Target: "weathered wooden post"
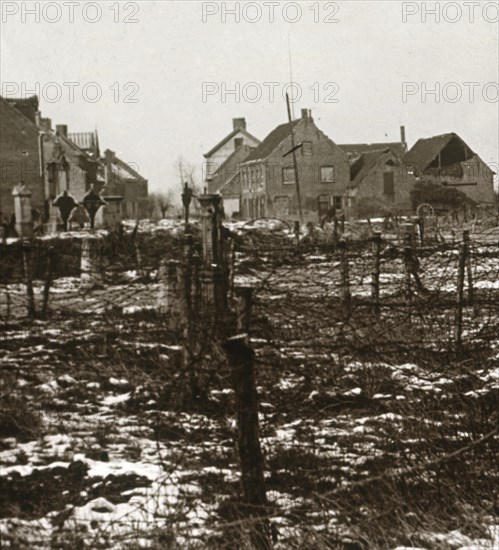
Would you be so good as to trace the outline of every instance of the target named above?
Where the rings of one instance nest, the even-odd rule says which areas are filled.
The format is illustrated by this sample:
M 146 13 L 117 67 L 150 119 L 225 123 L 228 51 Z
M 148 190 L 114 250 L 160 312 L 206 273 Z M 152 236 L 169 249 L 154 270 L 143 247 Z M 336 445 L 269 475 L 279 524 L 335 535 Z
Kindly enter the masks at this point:
M 267 501 L 264 476 L 264 461 L 259 438 L 258 399 L 255 380 L 254 367 L 254 353 L 249 341 L 248 334 L 251 316 L 252 298 L 252 289 L 247 287 L 235 287 L 235 293 L 237 304 L 236 314 L 238 334 L 224 342 L 223 349 L 227 355 L 232 372 L 236 399 L 236 413 L 238 433 L 238 449 L 240 462 L 242 487 L 246 506 L 246 512 L 251 521 L 249 527 L 249 535 L 252 545 L 258 550 L 270 550 L 272 546 L 270 536 L 270 529 L 267 517 Z
M 419 230 L 420 242 L 421 246 L 423 246 L 425 241 L 425 217 L 423 216 L 419 216 L 417 221 Z
M 350 279 L 349 267 L 348 248 L 347 242 L 343 237 L 338 244 L 340 259 L 340 274 L 341 280 L 340 285 L 340 289 L 341 311 L 343 318 L 348 319 L 351 315 L 351 302 Z
M 55 247 L 51 245 L 48 249 L 47 254 L 47 263 L 46 278 L 43 291 L 43 300 L 41 316 L 43 320 L 47 318 L 48 306 L 50 290 L 53 280 L 54 273 L 56 261 L 55 252 Z
M 178 294 L 177 273 L 179 262 L 176 260 L 164 260 L 161 261 L 158 272 L 158 280 L 161 286 L 159 294 L 159 298 L 158 305 L 160 312 L 164 313 L 168 312 L 175 323 L 179 312 L 178 299 Z
M 469 305 L 473 305 L 474 300 L 474 296 L 473 279 L 471 257 L 470 238 L 470 234 L 469 230 L 463 230 L 463 243 L 466 249 L 466 269 L 467 275 L 468 297 Z
M 414 244 L 415 226 L 412 224 L 402 224 L 403 238 L 404 247 L 403 250 L 404 263 L 405 281 L 405 294 L 407 303 L 411 303 L 412 293 L 412 277 L 415 273 L 415 266 L 414 249 L 413 251 Z
M 27 295 L 27 311 L 29 319 L 34 319 L 36 315 L 35 300 L 33 287 L 32 260 L 31 256 L 32 250 L 32 243 L 26 240 L 21 242 L 24 276 Z
M 381 231 L 375 231 L 372 240 L 373 244 L 372 248 L 373 258 L 372 285 L 372 298 L 374 305 L 374 311 L 376 316 L 380 316 L 380 283 L 381 261 Z
M 457 286 L 456 290 L 457 294 L 455 322 L 455 343 L 457 352 L 461 352 L 462 342 L 463 319 L 464 297 L 464 287 L 466 263 L 467 244 L 464 241 L 460 247 L 457 270 Z

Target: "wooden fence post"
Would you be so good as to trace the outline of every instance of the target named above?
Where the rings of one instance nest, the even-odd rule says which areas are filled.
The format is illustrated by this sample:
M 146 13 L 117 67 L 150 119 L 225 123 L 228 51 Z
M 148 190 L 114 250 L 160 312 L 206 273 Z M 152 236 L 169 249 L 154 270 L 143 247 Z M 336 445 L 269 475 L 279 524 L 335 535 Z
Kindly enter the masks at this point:
M 417 221 L 419 229 L 420 243 L 422 247 L 424 245 L 425 237 L 425 220 L 424 216 L 419 216 Z
M 35 302 L 33 286 L 33 280 L 31 260 L 32 260 L 31 256 L 32 248 L 30 241 L 21 241 L 22 252 L 23 266 L 26 289 L 27 297 L 27 314 L 30 319 L 34 319 L 36 314 Z
M 267 501 L 264 476 L 264 462 L 259 439 L 258 398 L 256 387 L 254 371 L 254 353 L 248 339 L 248 331 L 250 322 L 252 301 L 252 289 L 247 287 L 235 287 L 235 293 L 237 304 L 236 314 L 238 334 L 224 342 L 223 349 L 227 355 L 233 376 L 236 399 L 236 408 L 238 435 L 238 447 L 241 470 L 242 487 L 246 506 L 246 512 L 251 521 L 249 527 L 249 535 L 252 545 L 258 550 L 270 550 L 272 546 L 270 536 L 270 529 L 267 517 Z
M 461 351 L 462 343 L 463 318 L 464 296 L 464 287 L 466 263 L 467 245 L 464 241 L 460 248 L 459 253 L 457 277 L 457 300 L 456 305 L 455 328 L 455 337 L 456 351 Z
M 467 275 L 468 297 L 469 305 L 472 305 L 474 301 L 474 296 L 473 279 L 471 258 L 470 241 L 470 234 L 469 230 L 463 230 L 463 242 L 466 248 L 466 267 Z
M 415 262 L 413 254 L 414 240 L 414 225 L 410 224 L 403 224 L 403 237 L 404 247 L 403 251 L 405 274 L 405 294 L 407 303 L 411 303 L 412 293 L 412 277 L 414 270 Z
M 374 311 L 376 316 L 380 316 L 380 283 L 381 261 L 381 232 L 375 231 L 372 239 L 373 243 L 372 251 L 373 253 L 373 260 L 372 283 L 372 299 L 374 303 Z
M 341 279 L 340 286 L 340 291 L 342 315 L 346 320 L 351 316 L 351 301 L 350 282 L 349 265 L 347 243 L 345 239 L 341 239 L 338 244 L 338 248 L 340 253 L 340 275 Z
M 43 300 L 41 316 L 43 320 L 47 318 L 48 306 L 50 291 L 52 285 L 55 267 L 55 249 L 53 246 L 49 246 L 47 253 L 47 269 L 46 278 L 43 291 Z

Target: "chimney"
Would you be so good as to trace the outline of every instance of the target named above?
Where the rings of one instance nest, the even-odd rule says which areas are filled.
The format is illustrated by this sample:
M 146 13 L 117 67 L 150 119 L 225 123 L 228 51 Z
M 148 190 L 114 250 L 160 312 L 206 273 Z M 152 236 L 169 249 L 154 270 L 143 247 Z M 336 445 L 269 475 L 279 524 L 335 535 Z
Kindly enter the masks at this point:
M 308 119 L 309 113 L 308 109 L 301 109 L 301 118 L 305 120 Z
M 68 134 L 68 126 L 66 125 L 56 125 L 56 131 L 57 135 L 63 136 L 63 137 L 67 138 Z
M 233 128 L 234 130 L 239 129 L 246 129 L 246 122 L 245 118 L 234 118 L 233 121 Z
M 401 142 L 405 149 L 407 149 L 406 136 L 405 130 L 405 126 L 401 126 L 400 129 L 401 138 Z
M 52 129 L 51 120 L 50 118 L 40 118 L 40 120 L 39 127 L 41 131 L 48 133 Z

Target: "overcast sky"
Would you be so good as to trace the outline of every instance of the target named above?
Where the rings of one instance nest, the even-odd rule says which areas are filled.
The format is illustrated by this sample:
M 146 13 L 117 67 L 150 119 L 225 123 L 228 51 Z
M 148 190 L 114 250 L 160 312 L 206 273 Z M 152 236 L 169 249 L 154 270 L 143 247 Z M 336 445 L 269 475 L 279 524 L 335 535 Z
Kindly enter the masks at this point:
M 124 161 L 134 164 L 155 190 L 178 186 L 172 165 L 180 153 L 201 171 L 204 154 L 232 129 L 232 117 L 246 117 L 249 131 L 261 139 L 287 118 L 283 92 L 290 79 L 287 36 L 291 42 L 293 77 L 303 96 L 294 106 L 297 117 L 301 108 L 310 108 L 317 124 L 335 143 L 398 141 L 400 124 L 405 124 L 410 147 L 419 138 L 455 131 L 497 171 L 499 131 L 498 75 L 499 59 L 497 2 L 477 2 L 473 15 L 466 3 L 436 2 L 439 22 L 418 3 L 397 1 L 281 2 L 276 6 L 260 2 L 261 15 L 253 2 L 146 1 L 132 2 L 60 2 L 60 12 L 54 2 L 2 2 L 1 49 L 2 95 L 28 95 L 39 87 L 41 115 L 51 117 L 54 124 L 68 124 L 70 132 L 98 129 L 101 149 L 113 148 Z M 239 23 L 231 13 L 223 13 L 223 5 L 239 13 Z M 71 103 L 69 82 L 77 83 Z M 437 90 L 438 100 L 423 88 Z M 92 102 L 100 91 L 100 100 Z

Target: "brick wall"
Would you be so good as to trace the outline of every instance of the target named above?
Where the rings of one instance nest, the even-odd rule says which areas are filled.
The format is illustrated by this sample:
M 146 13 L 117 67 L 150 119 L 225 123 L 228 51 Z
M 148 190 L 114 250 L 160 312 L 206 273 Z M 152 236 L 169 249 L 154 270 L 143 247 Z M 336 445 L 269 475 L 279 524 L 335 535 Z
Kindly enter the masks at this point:
M 319 203 L 325 211 L 341 198 L 350 180 L 350 168 L 347 154 L 318 129 L 312 119 L 304 118 L 295 127 L 295 144 L 304 143 L 296 152 L 302 209 L 305 220 L 320 221 Z M 262 162 L 243 164 L 242 202 L 243 201 L 243 217 L 259 217 L 264 216 L 282 218 L 297 218 L 299 213 L 295 182 L 286 183 L 286 178 L 293 174 L 293 155 L 282 156 L 292 148 L 290 135 Z M 332 169 L 327 179 L 333 181 L 325 181 L 323 172 L 328 166 Z
M 32 206 L 43 212 L 44 191 L 39 171 L 39 159 L 38 128 L 30 120 L 0 99 L 0 161 L 1 169 L 0 192 L 0 210 L 4 218 L 8 221 L 14 210 L 13 198 L 11 194 L 13 187 L 23 179 L 32 191 Z

